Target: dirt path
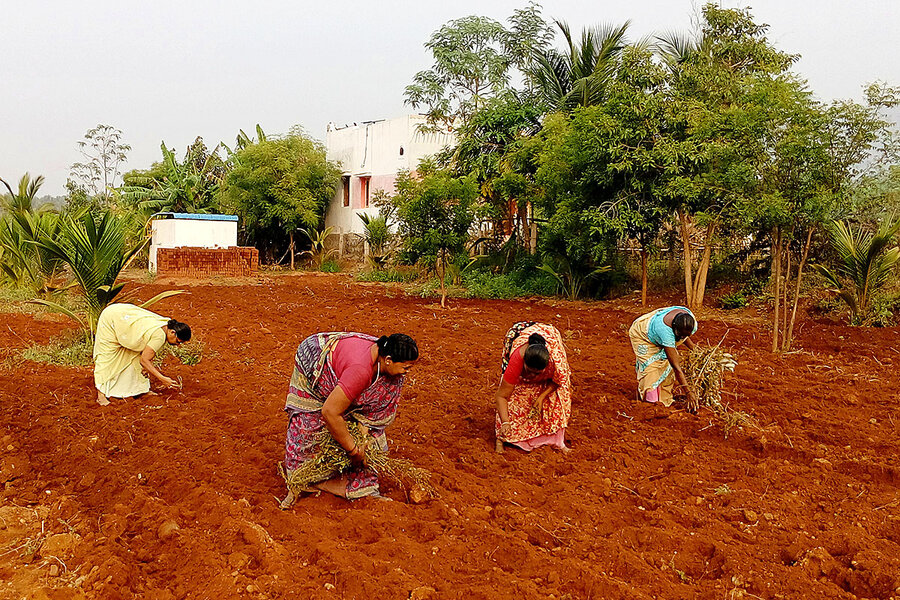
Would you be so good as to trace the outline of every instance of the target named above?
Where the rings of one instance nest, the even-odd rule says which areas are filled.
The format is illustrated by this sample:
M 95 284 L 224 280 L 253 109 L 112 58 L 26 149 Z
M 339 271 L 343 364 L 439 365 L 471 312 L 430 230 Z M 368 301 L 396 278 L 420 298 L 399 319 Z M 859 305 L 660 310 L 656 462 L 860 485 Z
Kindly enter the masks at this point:
M 900 416 L 897 397 L 900 347 L 896 329 L 857 329 L 807 321 L 800 333 L 798 352 L 779 357 L 767 352 L 768 336 L 756 319 L 727 323 L 713 314 L 701 318 L 700 341 L 726 339 L 740 363 L 728 386 L 733 408 L 753 414 L 768 428 L 763 432 L 733 431 L 728 440 L 708 411 L 695 416 L 632 401 L 633 357 L 624 331 L 641 310 L 633 304 L 453 300 L 449 311 L 378 285 L 357 284 L 342 276 L 298 275 L 262 278 L 239 285 L 189 285 L 190 294 L 166 300 L 156 310 L 189 322 L 210 353 L 194 368 L 167 362 L 164 372 L 184 378 L 185 390 L 102 408 L 93 401 L 91 370 L 23 363 L 0 376 L 0 483 L 6 483 L 0 510 L 0 598 L 360 598 L 573 599 L 696 598 L 900 598 Z M 274 498 L 284 491 L 273 465 L 282 458 L 286 420 L 282 410 L 295 347 L 307 334 L 325 330 L 408 333 L 418 340 L 423 357 L 406 384 L 399 417 L 388 433 L 393 452 L 435 472 L 442 499 L 420 506 L 405 504 L 401 489 L 385 489 L 397 502 L 347 502 L 328 497 L 303 498 L 290 512 L 279 511 Z M 503 334 L 518 319 L 554 323 L 566 336 L 576 389 L 568 437 L 574 452 L 493 453 L 492 400 Z M 4 314 L 0 342 L 6 356 L 29 339 L 44 341 L 69 324 L 47 315 Z M 156 282 L 140 290 L 145 297 L 186 282 Z

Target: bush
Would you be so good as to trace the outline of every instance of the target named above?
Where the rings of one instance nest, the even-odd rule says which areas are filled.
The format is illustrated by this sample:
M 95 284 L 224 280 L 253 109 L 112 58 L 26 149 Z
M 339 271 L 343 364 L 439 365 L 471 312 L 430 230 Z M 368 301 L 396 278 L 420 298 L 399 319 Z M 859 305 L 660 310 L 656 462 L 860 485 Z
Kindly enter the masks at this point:
M 720 298 L 719 301 L 721 308 L 728 310 L 743 308 L 747 306 L 748 300 L 742 291 L 739 290 L 725 295 Z
M 506 274 L 496 274 L 482 270 L 466 273 L 463 278 L 463 284 L 467 289 L 467 296 L 475 298 L 498 299 L 508 299 L 526 296 L 553 296 L 557 288 L 557 282 L 550 274 L 535 270 L 522 269 Z
M 321 263 L 320 270 L 321 272 L 332 273 L 337 273 L 341 271 L 341 266 L 337 261 L 329 259 Z

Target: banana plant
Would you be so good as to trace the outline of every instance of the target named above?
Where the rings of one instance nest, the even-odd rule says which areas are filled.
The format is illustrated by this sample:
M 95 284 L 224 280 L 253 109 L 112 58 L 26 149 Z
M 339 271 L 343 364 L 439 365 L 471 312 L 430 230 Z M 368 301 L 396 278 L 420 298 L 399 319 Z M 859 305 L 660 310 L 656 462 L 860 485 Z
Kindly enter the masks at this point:
M 900 247 L 888 248 L 900 228 L 900 220 L 882 223 L 874 234 L 858 228 L 854 230 L 844 221 L 834 221 L 829 231 L 832 248 L 838 259 L 836 270 L 820 265 L 816 269 L 826 280 L 837 294 L 850 307 L 852 324 L 862 324 L 865 320 L 875 296 L 886 284 L 893 269 L 900 259 Z

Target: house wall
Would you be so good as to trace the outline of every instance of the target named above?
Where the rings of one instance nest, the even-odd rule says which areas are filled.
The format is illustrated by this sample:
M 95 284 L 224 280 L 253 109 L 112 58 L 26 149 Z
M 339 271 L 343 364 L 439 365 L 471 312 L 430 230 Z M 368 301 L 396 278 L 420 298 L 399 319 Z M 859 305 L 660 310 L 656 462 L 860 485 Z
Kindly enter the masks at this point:
M 350 204 L 347 208 L 343 206 L 344 188 L 340 184 L 326 211 L 326 226 L 334 227 L 333 235 L 343 236 L 363 233 L 364 225 L 357 215 L 361 213 L 376 215 L 379 210 L 375 207 L 366 207 L 361 178 L 369 178 L 369 199 L 380 189 L 393 195 L 397 173 L 401 170 L 414 171 L 422 159 L 433 154 L 454 143 L 454 136 L 450 133 L 420 133 L 417 128 L 425 122 L 425 117 L 418 115 L 411 115 L 402 117 L 341 127 L 329 125 L 326 135 L 327 158 L 341 163 L 343 175 L 350 178 Z

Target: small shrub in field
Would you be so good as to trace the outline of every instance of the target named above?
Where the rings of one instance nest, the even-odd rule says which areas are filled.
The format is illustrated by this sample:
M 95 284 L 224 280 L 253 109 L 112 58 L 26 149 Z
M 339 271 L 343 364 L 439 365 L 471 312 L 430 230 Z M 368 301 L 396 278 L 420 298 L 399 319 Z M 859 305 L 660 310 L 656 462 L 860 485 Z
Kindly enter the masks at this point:
M 742 291 L 736 291 L 722 296 L 719 301 L 721 308 L 728 310 L 739 309 L 747 306 L 748 300 Z
M 332 273 L 337 273 L 341 271 L 340 265 L 337 261 L 328 259 L 324 261 L 321 265 L 320 270 L 321 272 Z
M 21 354 L 21 359 L 47 364 L 65 366 L 83 366 L 91 364 L 92 358 L 92 342 L 86 338 L 82 330 L 66 332 L 52 339 L 45 345 L 35 344 L 25 349 Z

